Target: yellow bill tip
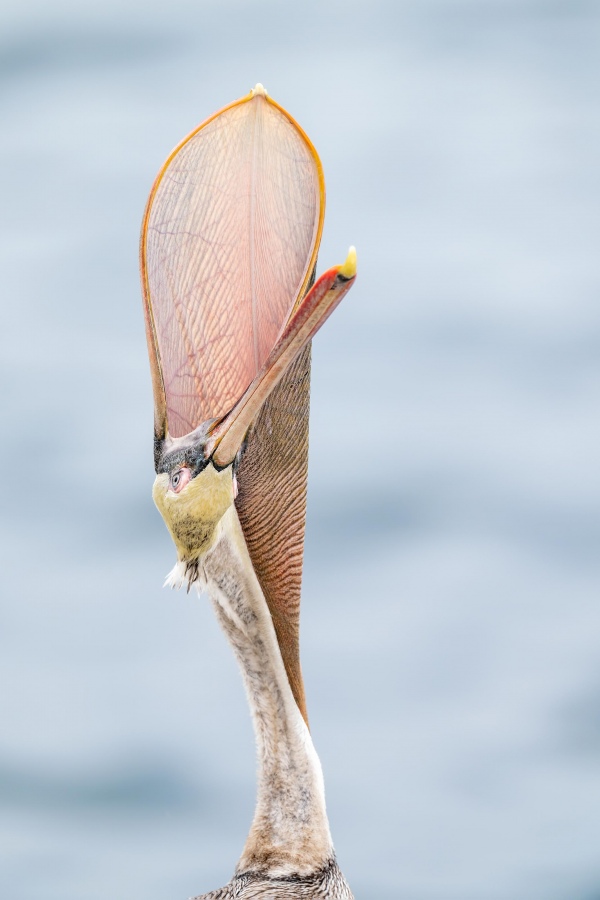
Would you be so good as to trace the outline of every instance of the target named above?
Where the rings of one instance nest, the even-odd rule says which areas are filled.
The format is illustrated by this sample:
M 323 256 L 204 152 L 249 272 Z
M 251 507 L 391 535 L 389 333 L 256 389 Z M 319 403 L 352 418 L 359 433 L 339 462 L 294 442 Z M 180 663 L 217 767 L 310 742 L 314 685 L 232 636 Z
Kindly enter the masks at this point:
M 259 96 L 264 97 L 268 97 L 268 93 L 264 86 L 260 83 L 257 83 L 251 91 L 253 97 Z
M 338 274 L 347 280 L 355 277 L 357 269 L 357 256 L 355 246 L 350 246 L 347 257 L 343 265 L 339 269 Z

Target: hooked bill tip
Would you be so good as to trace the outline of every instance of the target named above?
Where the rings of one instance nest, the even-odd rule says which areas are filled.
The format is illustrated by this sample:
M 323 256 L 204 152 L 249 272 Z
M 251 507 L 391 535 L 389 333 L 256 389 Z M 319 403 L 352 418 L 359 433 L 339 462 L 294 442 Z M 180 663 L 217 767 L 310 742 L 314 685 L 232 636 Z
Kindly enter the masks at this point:
M 348 279 L 355 277 L 357 269 L 357 256 L 355 246 L 350 246 L 347 257 L 343 265 L 339 269 L 338 274 L 342 276 L 343 278 Z
M 267 91 L 261 83 L 257 83 L 251 91 L 252 96 L 261 96 L 266 98 L 268 95 Z

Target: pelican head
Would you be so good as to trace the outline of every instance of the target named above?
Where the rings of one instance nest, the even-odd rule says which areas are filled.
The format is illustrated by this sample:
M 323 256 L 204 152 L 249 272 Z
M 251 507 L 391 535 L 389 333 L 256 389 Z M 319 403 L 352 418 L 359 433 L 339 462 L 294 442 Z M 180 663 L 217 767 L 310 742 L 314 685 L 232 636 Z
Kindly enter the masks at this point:
M 156 466 L 157 473 L 152 492 L 154 501 L 166 524 L 176 547 L 178 560 L 178 571 L 184 570 L 189 587 L 198 577 L 198 560 L 215 545 L 220 520 L 235 500 L 233 464 L 218 468 L 207 454 L 207 426 L 203 424 L 191 434 L 181 438 L 163 440 Z

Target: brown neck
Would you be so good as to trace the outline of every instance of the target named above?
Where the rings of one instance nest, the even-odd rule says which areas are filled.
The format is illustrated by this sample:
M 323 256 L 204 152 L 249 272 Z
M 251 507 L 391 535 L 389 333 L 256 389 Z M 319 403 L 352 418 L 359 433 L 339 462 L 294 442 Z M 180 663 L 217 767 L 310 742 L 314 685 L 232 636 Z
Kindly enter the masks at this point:
M 204 557 L 202 566 L 208 589 L 218 618 L 232 646 L 240 665 L 252 714 L 257 744 L 259 765 L 257 805 L 251 829 L 236 871 L 259 871 L 277 875 L 308 875 L 322 868 L 332 857 L 333 851 L 326 812 L 321 767 L 308 730 L 295 701 L 287 678 L 271 617 L 250 560 L 234 506 L 223 517 L 220 536 L 214 548 Z

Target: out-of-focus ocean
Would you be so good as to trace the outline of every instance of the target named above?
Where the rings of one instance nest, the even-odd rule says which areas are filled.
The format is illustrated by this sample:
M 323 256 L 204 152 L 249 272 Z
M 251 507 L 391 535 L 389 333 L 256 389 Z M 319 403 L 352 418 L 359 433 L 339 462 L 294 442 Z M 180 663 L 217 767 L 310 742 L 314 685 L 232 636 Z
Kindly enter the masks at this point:
M 140 301 L 137 249 L 142 210 L 154 176 L 171 148 L 198 122 L 260 81 L 304 126 L 323 158 L 329 203 L 319 268 L 342 262 L 350 242 L 359 248 L 359 281 L 315 341 L 308 529 L 303 600 L 303 659 L 314 739 L 323 763 L 331 822 L 339 859 L 358 900 L 596 900 L 600 895 L 600 106 L 600 6 L 592 0 L 309 0 L 302 2 L 8 0 L 0 9 L 0 216 L 2 439 L 0 662 L 0 896 L 5 900 L 180 900 L 227 882 L 241 849 L 253 810 L 255 761 L 250 721 L 238 672 L 206 599 L 161 589 L 175 552 L 152 502 L 151 392 Z

